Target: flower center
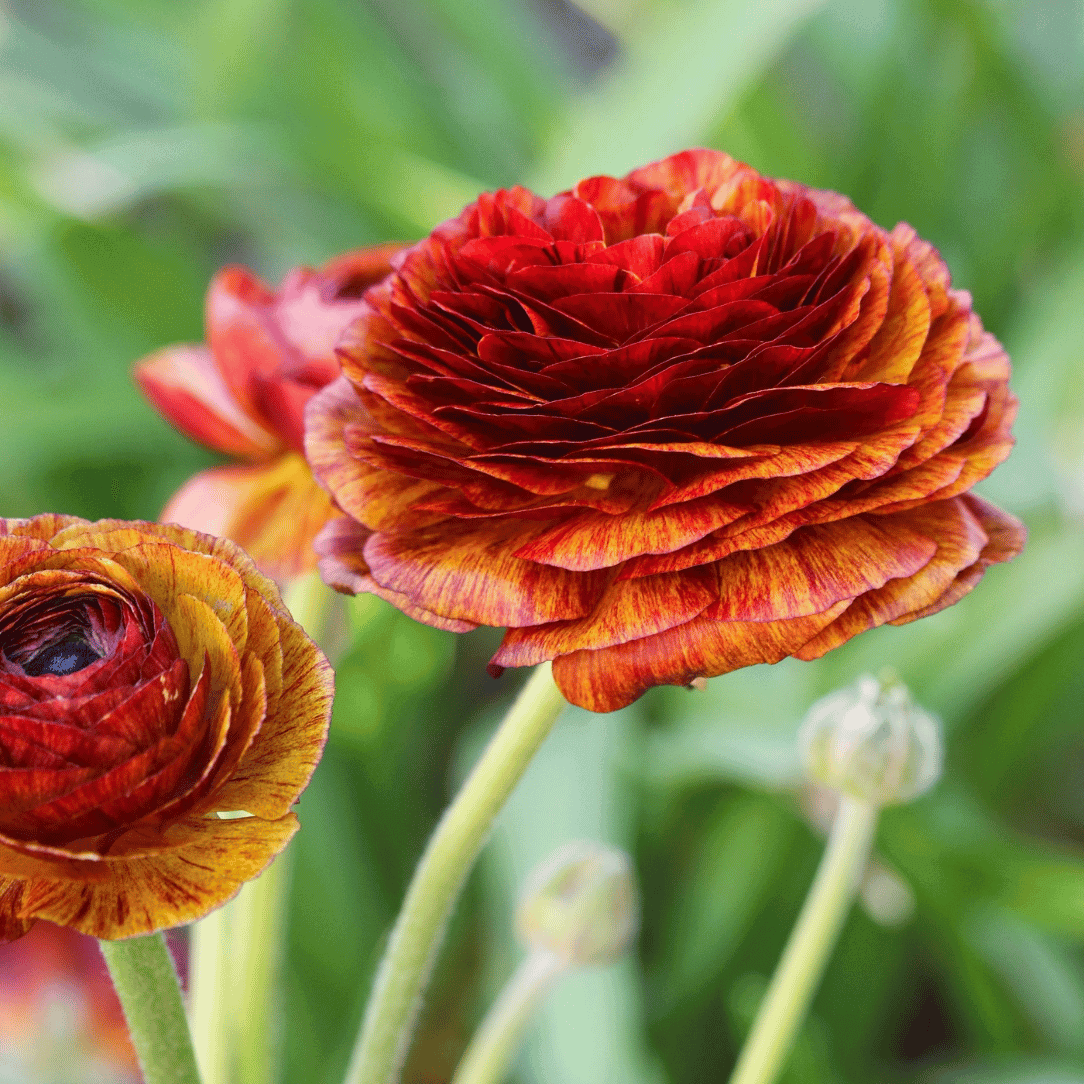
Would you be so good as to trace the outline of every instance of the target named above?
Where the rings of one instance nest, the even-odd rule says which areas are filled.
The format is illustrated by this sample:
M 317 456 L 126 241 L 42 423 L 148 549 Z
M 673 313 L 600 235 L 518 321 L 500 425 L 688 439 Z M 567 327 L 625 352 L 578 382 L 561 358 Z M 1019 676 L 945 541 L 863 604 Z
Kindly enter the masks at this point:
M 27 676 L 36 677 L 45 675 L 66 676 L 84 669 L 101 657 L 79 633 L 72 632 L 45 645 L 21 665 Z

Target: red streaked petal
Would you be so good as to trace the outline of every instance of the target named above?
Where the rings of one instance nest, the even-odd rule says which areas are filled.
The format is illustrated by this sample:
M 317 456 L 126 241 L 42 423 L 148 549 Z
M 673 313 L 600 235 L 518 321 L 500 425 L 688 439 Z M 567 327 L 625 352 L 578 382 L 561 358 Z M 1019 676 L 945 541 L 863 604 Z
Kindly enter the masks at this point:
M 271 822 L 256 817 L 225 820 L 195 817 L 172 826 L 163 837 L 167 848 L 146 857 L 122 856 L 115 860 L 104 859 L 94 881 L 35 879 L 25 884 L 19 915 L 45 919 L 99 938 L 112 939 L 140 935 L 192 921 L 233 897 L 245 881 L 258 875 L 283 848 L 299 827 L 295 816 L 291 814 Z
M 0 876 L 0 944 L 8 943 L 21 937 L 28 932 L 35 920 L 21 917 L 21 907 L 25 881 Z
M 261 459 L 275 452 L 280 445 L 279 438 L 252 418 L 238 402 L 224 380 L 210 351 L 198 346 L 178 346 L 164 349 L 150 356 L 136 366 L 133 372 L 136 381 L 156 409 L 187 437 L 214 450 L 247 459 Z
M 651 687 L 662 684 L 687 685 L 697 678 L 714 676 L 757 663 L 774 663 L 795 652 L 848 605 L 845 601 L 822 614 L 788 620 L 768 622 L 722 622 L 701 617 L 664 632 L 598 650 L 582 650 L 558 657 L 553 664 L 553 676 L 564 697 L 571 703 L 595 712 L 613 711 L 632 703 Z
M 727 621 L 767 621 L 819 614 L 843 601 L 885 585 L 888 581 L 913 575 L 928 564 L 938 549 L 935 541 L 909 526 L 904 517 L 849 519 L 823 526 L 802 528 L 774 546 L 738 551 L 715 564 L 719 577 L 719 600 L 704 616 Z
M 528 523 L 481 521 L 467 524 L 448 521 L 443 525 L 397 536 L 374 533 L 364 545 L 363 557 L 379 585 L 406 595 L 414 605 L 447 618 L 481 624 L 523 626 L 585 616 L 599 600 L 608 577 L 606 572 L 575 573 L 520 558 L 516 553 L 538 531 Z
M 533 536 L 515 551 L 518 557 L 550 566 L 581 572 L 610 568 L 626 560 L 646 554 L 670 553 L 683 548 L 749 512 L 749 505 L 730 503 L 716 494 L 696 500 L 667 506 L 651 512 L 629 512 L 617 516 L 594 512 L 582 513 L 542 532 L 535 529 Z
M 334 678 L 330 663 L 294 621 L 282 617 L 279 622 L 282 650 L 281 690 L 274 712 L 264 721 L 258 740 L 245 749 L 235 769 L 230 765 L 224 772 L 225 781 L 214 797 L 219 809 L 242 809 L 256 816 L 272 820 L 286 815 L 308 782 L 326 742 L 331 714 Z
M 980 521 L 962 500 L 950 500 L 923 506 L 907 513 L 900 513 L 897 520 L 926 535 L 936 543 L 937 552 L 927 564 L 912 576 L 892 580 L 879 589 L 867 592 L 855 599 L 839 617 L 795 654 L 805 659 L 816 658 L 861 632 L 898 619 L 909 613 L 925 609 L 933 604 L 948 591 L 959 573 L 975 563 L 990 540 L 983 529 Z
M 666 630 L 689 621 L 706 611 L 718 599 L 719 589 L 715 568 L 710 567 L 691 570 L 681 576 L 656 576 L 615 582 L 610 585 L 590 615 L 579 620 L 531 627 L 509 629 L 492 661 L 495 666 L 528 666 L 585 648 L 602 648 Z
M 321 557 L 319 567 L 321 576 L 329 586 L 351 595 L 367 593 L 383 598 L 408 616 L 423 623 L 452 632 L 466 632 L 478 627 L 476 623 L 446 618 L 426 610 L 412 602 L 404 593 L 383 587 L 374 580 L 362 554 L 365 542 L 374 533 L 348 517 L 340 517 L 329 522 L 317 538 L 316 547 Z

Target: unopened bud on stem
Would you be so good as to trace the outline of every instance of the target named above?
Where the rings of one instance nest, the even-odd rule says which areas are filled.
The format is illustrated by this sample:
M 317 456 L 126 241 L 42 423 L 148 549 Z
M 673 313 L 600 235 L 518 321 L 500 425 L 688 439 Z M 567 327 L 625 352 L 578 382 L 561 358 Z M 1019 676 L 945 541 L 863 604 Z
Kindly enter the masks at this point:
M 942 745 L 939 720 L 914 704 L 906 687 L 895 679 L 880 680 L 866 675 L 849 687 L 826 696 L 812 706 L 801 729 L 800 741 L 808 774 L 816 782 L 876 806 L 908 802 L 929 789 L 941 775 Z
M 530 876 L 523 890 L 517 914 L 517 927 L 521 939 L 530 950 L 549 952 L 566 961 L 569 966 L 587 966 L 611 962 L 623 952 L 637 931 L 639 920 L 638 896 L 629 860 L 624 853 L 589 842 L 575 841 L 563 846 Z

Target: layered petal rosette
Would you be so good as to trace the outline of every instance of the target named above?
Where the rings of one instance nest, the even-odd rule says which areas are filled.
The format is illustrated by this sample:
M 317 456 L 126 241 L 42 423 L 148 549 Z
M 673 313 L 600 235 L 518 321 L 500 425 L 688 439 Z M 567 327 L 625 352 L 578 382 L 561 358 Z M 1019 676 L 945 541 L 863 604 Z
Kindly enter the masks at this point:
M 146 933 L 198 918 L 225 901 L 269 863 L 298 828 L 291 808 L 308 781 L 327 737 L 333 677 L 326 659 L 284 609 L 278 590 L 234 543 L 178 527 L 47 515 L 28 520 L 0 520 L 0 941 L 20 936 L 38 918 L 108 939 Z
M 282 583 L 316 565 L 312 539 L 334 511 L 326 493 L 314 481 L 303 456 L 303 410 L 311 395 L 339 375 L 334 349 L 342 330 L 362 312 L 361 293 L 389 273 L 391 258 L 403 245 L 388 245 L 348 252 L 318 269 L 297 268 L 273 291 L 245 267 L 230 266 L 217 273 L 209 288 L 206 305 L 207 346 L 181 345 L 163 349 L 136 365 L 135 378 L 148 399 L 176 428 L 197 442 L 245 463 L 203 471 L 183 486 L 162 512 L 161 519 L 236 541 L 249 552 L 262 570 Z
M 343 339 L 342 376 L 312 400 L 307 413 L 307 451 L 315 473 L 349 517 L 331 521 L 318 541 L 325 578 L 341 590 L 376 592 L 418 619 L 441 627 L 508 626 L 492 668 L 552 661 L 554 677 L 569 701 L 594 710 L 618 709 L 658 683 L 683 684 L 755 663 L 819 656 L 867 628 L 912 620 L 952 604 L 975 585 L 989 564 L 1010 559 L 1024 544 L 1021 524 L 967 491 L 1009 453 L 1014 409 L 1006 354 L 972 312 L 969 294 L 952 289 L 941 257 L 904 224 L 886 233 L 839 195 L 767 178 L 722 153 L 691 150 L 617 178 L 596 176 L 547 201 L 519 187 L 483 196 L 402 257 L 394 274 L 366 293 L 367 310 Z

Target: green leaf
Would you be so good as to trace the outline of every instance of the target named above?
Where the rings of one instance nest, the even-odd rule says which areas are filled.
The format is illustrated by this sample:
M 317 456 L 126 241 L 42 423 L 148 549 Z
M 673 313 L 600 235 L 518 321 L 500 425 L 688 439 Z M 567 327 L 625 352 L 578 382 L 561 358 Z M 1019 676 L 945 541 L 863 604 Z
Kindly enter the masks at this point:
M 571 107 L 534 179 L 534 187 L 544 192 L 566 188 L 582 177 L 600 173 L 616 175 L 665 155 L 701 143 L 714 119 L 733 105 L 741 92 L 766 68 L 804 18 L 821 5 L 819 0 L 763 0 L 755 5 L 734 3 L 730 0 L 696 0 L 676 9 L 668 4 L 644 10 L 625 35 L 623 54 L 580 101 Z
M 783 860 L 794 842 L 797 826 L 795 817 L 776 803 L 754 795 L 744 795 L 722 805 L 704 828 L 695 851 L 689 856 L 684 875 L 674 886 L 669 920 L 661 931 L 663 970 L 658 980 L 656 1013 L 663 1015 L 676 1011 L 683 1000 L 702 994 L 717 978 L 748 931 L 755 916 L 764 907 Z

